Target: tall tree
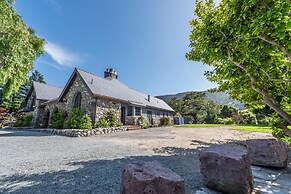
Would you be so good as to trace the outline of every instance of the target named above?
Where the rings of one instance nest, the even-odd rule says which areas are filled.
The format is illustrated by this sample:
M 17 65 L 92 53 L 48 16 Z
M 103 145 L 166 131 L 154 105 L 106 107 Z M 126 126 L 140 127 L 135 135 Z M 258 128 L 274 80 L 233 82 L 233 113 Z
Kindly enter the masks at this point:
M 6 97 L 18 91 L 19 87 L 25 83 L 29 73 L 33 67 L 33 61 L 43 53 L 43 46 L 45 41 L 39 38 L 35 35 L 35 31 L 31 28 L 28 28 L 27 26 L 12 6 L 13 1 L 0 0 L 0 85 L 3 85 L 3 95 Z
M 37 70 L 35 70 L 27 80 L 25 84 L 21 86 L 20 86 L 19 90 L 8 97 L 4 98 L 2 98 L 2 103 L 1 100 L 1 92 L 2 91 L 0 86 L 0 105 L 5 107 L 9 109 L 9 111 L 13 111 L 11 112 L 18 110 L 20 106 L 23 101 L 29 90 L 32 85 L 33 81 L 42 82 L 40 83 L 45 83 L 43 75 Z
M 191 51 L 185 55 L 189 60 L 200 61 L 215 68 L 205 74 L 210 81 L 218 82 L 219 85 L 216 91 L 228 91 L 231 97 L 255 107 L 261 107 L 265 104 L 279 114 L 285 121 L 282 126 L 285 133 L 291 135 L 291 131 L 287 129 L 287 124 L 291 125 L 291 116 L 290 112 L 291 104 L 291 14 L 291 0 L 222 0 L 218 6 L 214 6 L 213 0 L 196 0 L 196 6 L 195 13 L 197 17 L 190 22 L 192 28 L 192 32 L 190 36 L 190 45 Z

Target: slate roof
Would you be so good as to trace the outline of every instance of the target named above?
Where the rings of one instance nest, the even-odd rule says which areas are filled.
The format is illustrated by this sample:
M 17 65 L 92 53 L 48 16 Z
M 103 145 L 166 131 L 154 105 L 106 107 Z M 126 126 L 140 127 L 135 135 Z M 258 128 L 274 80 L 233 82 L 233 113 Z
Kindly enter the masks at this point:
M 79 69 L 75 69 L 75 70 L 80 76 L 83 80 L 93 95 L 112 98 L 113 99 L 115 99 L 127 102 L 131 104 L 136 105 L 147 107 L 153 107 L 153 108 L 165 110 L 170 111 L 174 111 L 171 107 L 162 100 L 157 98 L 153 96 L 150 96 L 150 101 L 148 101 L 148 95 L 137 91 L 130 88 L 118 80 L 116 79 L 107 79 L 99 77 L 95 75 Z
M 63 89 L 64 88 L 49 85 L 42 83 L 37 82 L 33 82 L 33 86 L 36 94 L 36 99 L 43 100 L 52 100 L 58 98 L 61 93 Z

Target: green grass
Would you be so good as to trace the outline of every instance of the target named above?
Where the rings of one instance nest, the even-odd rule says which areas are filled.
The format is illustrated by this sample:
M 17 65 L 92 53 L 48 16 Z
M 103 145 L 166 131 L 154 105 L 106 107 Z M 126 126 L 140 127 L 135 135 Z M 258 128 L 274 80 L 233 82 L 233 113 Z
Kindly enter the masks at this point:
M 258 125 L 233 125 L 215 124 L 188 124 L 184 125 L 177 126 L 175 127 L 182 128 L 204 128 L 221 127 L 226 127 L 226 126 L 231 128 L 232 129 L 242 131 L 255 132 L 259 132 L 270 133 L 272 132 L 272 128 L 270 126 Z
M 217 127 L 221 127 L 226 126 L 228 125 L 218 124 L 187 124 L 183 125 L 180 125 L 175 127 L 182 128 L 206 128 Z
M 249 125 L 236 125 L 232 128 L 235 130 L 243 131 L 254 132 L 272 133 L 272 127 L 268 126 L 252 125 L 247 126 Z

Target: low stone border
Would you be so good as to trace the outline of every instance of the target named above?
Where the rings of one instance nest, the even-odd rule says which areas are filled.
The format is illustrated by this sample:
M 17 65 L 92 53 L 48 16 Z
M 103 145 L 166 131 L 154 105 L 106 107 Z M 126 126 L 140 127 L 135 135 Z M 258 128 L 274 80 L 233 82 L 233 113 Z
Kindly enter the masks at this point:
M 122 131 L 127 131 L 127 128 L 123 126 L 119 127 L 101 128 L 92 129 L 88 130 L 72 129 L 49 129 L 51 128 L 45 129 L 43 129 L 40 131 L 52 133 L 53 134 L 65 136 L 72 137 L 87 137 L 87 136 L 103 134 L 112 133 Z
M 72 129 L 59 129 L 45 128 L 39 129 L 39 128 L 23 127 L 19 127 L 7 128 L 5 129 L 12 130 L 20 130 L 31 131 L 44 132 L 53 134 L 58 135 L 72 137 L 87 137 L 87 136 L 103 134 L 112 133 L 121 131 L 125 131 L 129 130 L 124 126 L 119 127 L 101 128 L 92 129 L 88 130 Z

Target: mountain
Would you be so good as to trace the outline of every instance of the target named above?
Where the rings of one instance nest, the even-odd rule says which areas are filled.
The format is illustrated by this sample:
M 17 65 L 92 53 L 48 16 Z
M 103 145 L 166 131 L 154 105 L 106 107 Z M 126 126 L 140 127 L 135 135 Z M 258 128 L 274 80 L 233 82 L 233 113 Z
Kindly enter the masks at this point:
M 211 93 L 206 91 L 202 91 L 202 93 L 205 93 L 208 100 L 212 100 L 213 101 L 217 104 L 220 105 L 225 104 L 229 104 L 240 109 L 244 109 L 244 104 L 231 98 L 227 92 L 217 92 Z M 157 96 L 156 97 L 161 99 L 167 102 L 168 102 L 173 98 L 183 98 L 187 93 L 191 93 L 189 92 L 183 92 L 181 93 L 173 94 Z

